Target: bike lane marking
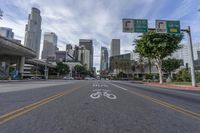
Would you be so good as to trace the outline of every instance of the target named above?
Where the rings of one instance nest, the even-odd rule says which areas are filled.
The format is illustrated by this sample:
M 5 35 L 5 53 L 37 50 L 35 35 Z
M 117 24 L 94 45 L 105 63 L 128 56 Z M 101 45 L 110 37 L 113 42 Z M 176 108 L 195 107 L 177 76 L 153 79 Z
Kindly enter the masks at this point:
M 111 90 L 108 89 L 109 85 L 104 84 L 106 83 L 102 84 L 98 83 L 99 84 L 93 84 L 92 87 L 96 89 L 93 89 L 93 93 L 91 94 L 90 95 L 91 98 L 93 99 L 97 99 L 103 97 L 101 96 L 107 97 L 107 98 L 112 100 L 117 99 L 117 96 L 116 95 L 111 93 Z M 100 88 L 104 88 L 105 89 L 100 89 Z M 98 89 L 95 88 L 99 87 L 98 88 Z

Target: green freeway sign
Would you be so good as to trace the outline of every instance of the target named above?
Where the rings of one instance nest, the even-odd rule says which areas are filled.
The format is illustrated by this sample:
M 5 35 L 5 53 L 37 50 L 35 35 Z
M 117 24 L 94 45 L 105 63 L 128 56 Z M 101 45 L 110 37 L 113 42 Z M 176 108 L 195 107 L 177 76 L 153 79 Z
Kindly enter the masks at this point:
M 163 33 L 176 34 L 180 34 L 180 29 L 181 31 L 180 26 L 180 21 L 175 21 L 171 20 L 173 21 L 169 20 L 171 21 L 163 20 L 156 20 L 156 32 L 159 33 Z
M 139 33 L 143 33 L 148 32 L 148 21 L 144 19 L 123 19 L 123 32 L 133 33 L 134 32 Z
M 180 21 L 167 21 L 167 33 L 176 34 L 180 34 Z
M 144 19 L 135 19 L 134 22 L 134 32 L 139 33 L 143 33 L 148 32 L 148 21 Z

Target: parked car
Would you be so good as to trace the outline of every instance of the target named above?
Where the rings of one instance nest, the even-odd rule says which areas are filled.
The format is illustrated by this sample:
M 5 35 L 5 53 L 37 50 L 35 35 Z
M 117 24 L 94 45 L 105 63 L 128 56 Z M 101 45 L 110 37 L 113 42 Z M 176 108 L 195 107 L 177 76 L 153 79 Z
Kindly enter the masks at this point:
M 32 77 L 29 79 L 34 80 L 39 80 L 43 78 L 39 77 Z
M 95 80 L 95 78 L 91 77 L 85 77 L 85 80 Z
M 74 80 L 74 78 L 72 77 L 65 77 L 62 79 L 67 80 Z
M 90 80 L 90 77 L 85 77 L 85 80 Z

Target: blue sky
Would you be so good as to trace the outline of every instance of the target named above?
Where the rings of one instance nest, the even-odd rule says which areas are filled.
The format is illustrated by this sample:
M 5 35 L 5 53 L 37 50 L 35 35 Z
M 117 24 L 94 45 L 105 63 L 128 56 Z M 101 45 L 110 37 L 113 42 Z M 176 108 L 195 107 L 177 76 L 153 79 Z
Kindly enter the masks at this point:
M 78 44 L 78 40 L 81 38 L 92 39 L 94 40 L 94 65 L 99 69 L 100 57 L 100 46 L 105 46 L 109 48 L 110 44 L 112 38 L 117 38 L 121 39 L 121 53 L 125 53 L 125 50 L 132 50 L 132 42 L 139 34 L 128 34 L 122 32 L 122 18 L 149 19 L 149 27 L 155 27 L 155 19 L 174 20 L 181 20 L 181 28 L 186 28 L 189 24 L 192 30 L 193 42 L 200 42 L 200 12 L 197 11 L 200 7 L 200 0 L 0 0 L 0 8 L 4 11 L 4 15 L 3 20 L 0 20 L 0 26 L 8 27 L 12 28 L 15 33 L 15 38 L 22 40 L 22 42 L 24 41 L 25 25 L 27 22 L 28 15 L 31 11 L 31 7 L 36 7 L 41 10 L 42 22 L 42 32 L 55 32 L 58 36 L 58 46 L 61 50 L 65 50 L 65 43 Z M 42 50 L 43 39 L 42 37 L 41 44 L 41 48 Z M 186 38 L 183 42 L 187 42 Z

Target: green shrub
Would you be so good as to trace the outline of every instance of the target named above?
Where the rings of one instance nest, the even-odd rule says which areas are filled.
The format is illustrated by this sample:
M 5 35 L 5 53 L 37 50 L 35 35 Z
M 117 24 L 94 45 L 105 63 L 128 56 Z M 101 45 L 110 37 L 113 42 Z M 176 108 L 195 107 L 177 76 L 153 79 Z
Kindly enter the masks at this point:
M 191 76 L 190 72 L 186 69 L 183 69 L 181 70 L 176 74 L 175 79 L 177 82 L 191 82 Z
M 148 80 L 152 80 L 154 75 L 152 74 L 145 74 L 145 79 Z
M 197 72 L 195 73 L 196 77 L 196 81 L 199 82 L 200 82 L 200 72 Z

